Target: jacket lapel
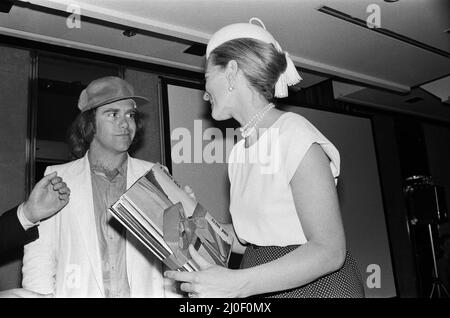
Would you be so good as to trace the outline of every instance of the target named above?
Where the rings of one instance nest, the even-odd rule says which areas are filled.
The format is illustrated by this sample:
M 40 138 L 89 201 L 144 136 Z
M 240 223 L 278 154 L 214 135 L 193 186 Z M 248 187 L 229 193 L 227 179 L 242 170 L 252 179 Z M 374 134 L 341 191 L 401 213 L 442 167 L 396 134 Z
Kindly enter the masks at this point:
M 87 153 L 80 161 L 79 169 L 73 169 L 77 172 L 74 176 L 73 186 L 75 187 L 71 193 L 71 199 L 76 217 L 78 230 L 84 244 L 95 279 L 101 293 L 104 297 L 104 290 L 101 266 L 101 261 L 98 243 L 98 238 L 96 228 L 96 223 L 94 213 L 94 208 L 89 160 L 88 161 Z

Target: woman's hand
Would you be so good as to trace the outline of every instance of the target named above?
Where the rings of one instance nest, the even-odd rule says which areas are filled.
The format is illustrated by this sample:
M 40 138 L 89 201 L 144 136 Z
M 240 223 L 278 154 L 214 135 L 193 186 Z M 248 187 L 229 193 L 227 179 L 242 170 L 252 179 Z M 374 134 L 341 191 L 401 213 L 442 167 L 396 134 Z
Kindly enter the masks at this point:
M 201 271 L 193 272 L 189 272 L 167 271 L 164 273 L 165 277 L 181 282 L 180 286 L 181 290 L 188 293 L 189 297 L 194 298 L 227 298 L 242 297 L 245 284 L 244 280 L 238 278 L 239 276 L 238 272 L 207 262 L 195 249 L 191 244 L 189 247 L 189 251 L 193 260 L 199 265 Z

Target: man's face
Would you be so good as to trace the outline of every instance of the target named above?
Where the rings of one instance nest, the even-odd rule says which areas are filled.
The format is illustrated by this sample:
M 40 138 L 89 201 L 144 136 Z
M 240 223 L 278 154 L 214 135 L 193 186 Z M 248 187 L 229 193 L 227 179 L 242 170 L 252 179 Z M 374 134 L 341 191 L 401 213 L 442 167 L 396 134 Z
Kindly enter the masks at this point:
M 129 99 L 111 103 L 97 108 L 95 116 L 96 130 L 93 140 L 95 142 L 105 151 L 116 154 L 127 152 L 134 138 L 136 132 L 135 113 L 135 104 L 133 100 Z

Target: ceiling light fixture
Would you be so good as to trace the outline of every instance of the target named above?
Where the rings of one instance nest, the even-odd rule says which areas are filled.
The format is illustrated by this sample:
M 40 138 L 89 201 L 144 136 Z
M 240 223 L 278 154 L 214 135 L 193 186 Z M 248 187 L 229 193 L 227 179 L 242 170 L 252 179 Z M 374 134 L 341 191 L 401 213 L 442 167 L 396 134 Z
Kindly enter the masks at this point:
M 137 34 L 137 30 L 135 29 L 128 29 L 124 31 L 123 34 L 124 36 L 128 37 L 132 37 L 136 35 Z

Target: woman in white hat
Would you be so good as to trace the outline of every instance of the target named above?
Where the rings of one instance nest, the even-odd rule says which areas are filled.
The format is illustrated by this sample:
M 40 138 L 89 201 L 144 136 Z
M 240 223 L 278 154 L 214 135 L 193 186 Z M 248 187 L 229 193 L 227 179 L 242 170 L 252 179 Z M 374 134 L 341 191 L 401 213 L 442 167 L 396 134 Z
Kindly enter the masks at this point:
M 233 224 L 228 227 L 235 236 L 233 251 L 244 254 L 239 270 L 228 269 L 208 263 L 190 246 L 191 257 L 201 266 L 201 271 L 191 273 L 170 271 L 165 275 L 181 282 L 181 289 L 191 297 L 245 297 L 253 295 L 273 297 L 364 297 L 364 291 L 356 264 L 346 249 L 345 238 L 335 185 L 339 174 L 340 158 L 337 149 L 313 125 L 300 115 L 277 110 L 272 102 L 275 97 L 287 97 L 288 86 L 298 83 L 301 79 L 291 60 L 259 20 L 261 26 L 251 23 L 258 19 L 253 19 L 248 23 L 232 24 L 221 29 L 213 35 L 207 46 L 206 87 L 204 98 L 211 103 L 212 117 L 217 120 L 235 119 L 240 123 L 243 139 L 234 146 L 229 158 L 230 198 L 230 208 Z

